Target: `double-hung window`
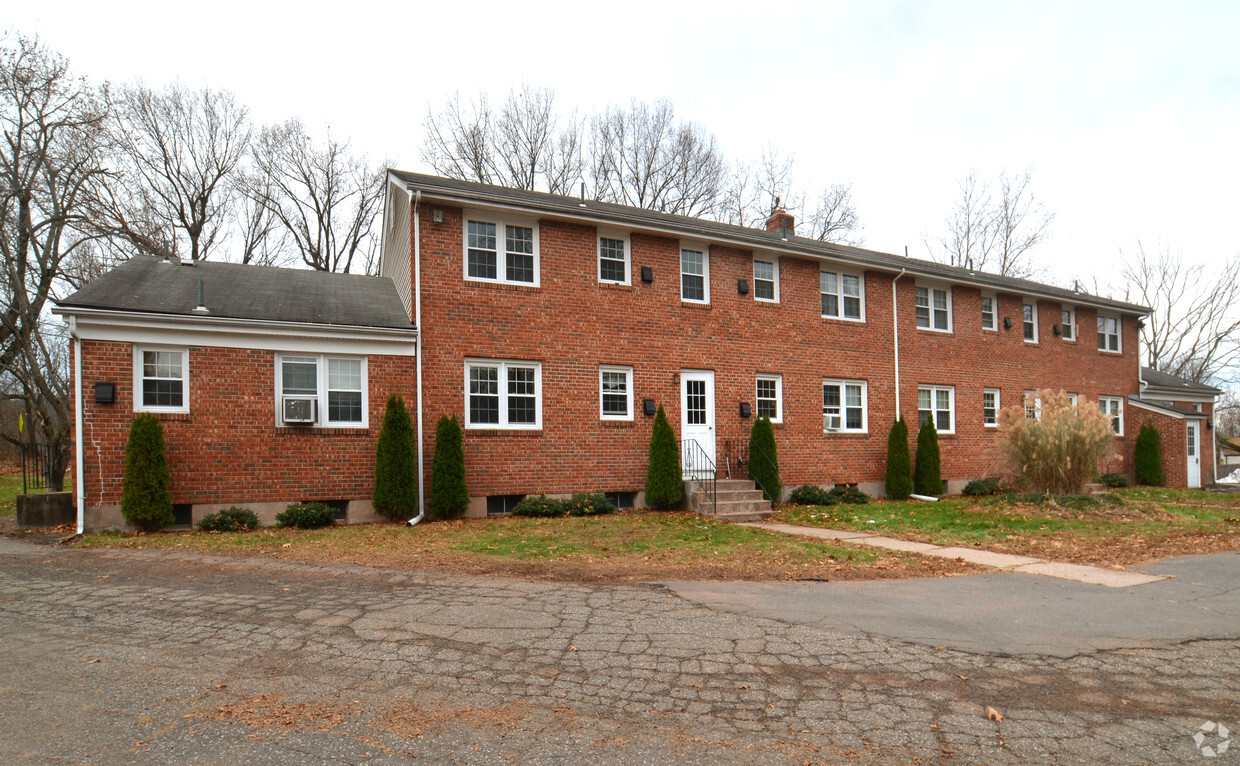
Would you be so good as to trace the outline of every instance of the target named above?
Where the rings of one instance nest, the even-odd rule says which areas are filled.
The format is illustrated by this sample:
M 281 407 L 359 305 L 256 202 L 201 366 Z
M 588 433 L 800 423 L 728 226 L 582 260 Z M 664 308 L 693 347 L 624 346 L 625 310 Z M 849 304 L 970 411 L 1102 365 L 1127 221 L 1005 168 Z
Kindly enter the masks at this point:
M 340 427 L 362 427 L 367 426 L 366 367 L 364 358 L 321 355 L 290 355 L 280 355 L 277 360 L 278 389 L 280 394 L 278 414 L 280 424 L 288 424 Z
M 995 294 L 985 293 L 981 293 L 981 312 L 982 328 L 985 330 L 997 330 L 997 300 Z
M 949 386 L 919 386 L 918 393 L 919 424 L 923 426 L 929 422 L 933 422 L 937 431 L 941 433 L 954 433 L 954 388 Z
M 1117 436 L 1123 436 L 1123 399 L 1118 397 L 1099 397 L 1099 407 L 1103 414 L 1109 416 L 1112 429 Z
M 1038 343 L 1037 303 L 1033 301 L 1026 301 L 1023 305 L 1023 334 L 1025 342 Z
M 188 377 L 188 348 L 175 349 L 134 348 L 135 411 L 170 412 L 189 412 Z
M 628 238 L 619 234 L 600 233 L 598 238 L 599 258 L 599 278 L 600 282 L 623 284 L 630 284 L 630 248 Z
M 756 379 L 756 391 L 757 417 L 767 417 L 773 422 L 782 422 L 782 375 L 758 375 Z
M 859 321 L 863 319 L 864 305 L 863 279 L 858 275 L 826 270 L 820 272 L 821 316 Z
M 539 285 L 538 229 L 536 223 L 529 221 L 499 219 L 467 212 L 465 218 L 465 275 L 467 279 L 512 284 Z
M 1064 307 L 1061 311 L 1061 331 L 1063 340 L 1068 341 L 1076 341 L 1077 337 L 1077 325 L 1076 321 L 1075 308 L 1071 307 Z
M 541 429 L 541 364 L 536 362 L 485 360 L 470 359 L 465 362 L 466 428 L 519 429 Z
M 755 258 L 753 265 L 754 297 L 758 300 L 774 302 L 779 302 L 779 270 L 778 261 L 774 259 L 763 259 Z
M 1099 314 L 1097 320 L 1098 349 L 1102 351 L 1120 353 L 1121 349 L 1120 334 L 1119 330 L 1120 324 L 1118 317 Z
M 993 388 L 987 388 L 983 390 L 983 424 L 987 427 L 997 427 L 998 423 L 997 417 L 1000 407 L 1000 390 Z
M 867 386 L 865 381 L 835 380 L 823 380 L 823 426 L 825 431 L 834 431 L 862 433 L 867 431 Z
M 915 289 L 916 324 L 918 328 L 947 332 L 951 332 L 951 294 L 950 289 L 918 285 Z
M 600 367 L 600 417 L 604 420 L 633 420 L 633 367 L 607 365 Z
M 1024 406 L 1026 419 L 1031 420 L 1040 420 L 1041 412 L 1041 399 L 1037 395 L 1037 391 L 1025 391 Z
M 681 299 L 686 302 L 709 303 L 709 254 L 705 247 L 682 247 L 681 254 Z

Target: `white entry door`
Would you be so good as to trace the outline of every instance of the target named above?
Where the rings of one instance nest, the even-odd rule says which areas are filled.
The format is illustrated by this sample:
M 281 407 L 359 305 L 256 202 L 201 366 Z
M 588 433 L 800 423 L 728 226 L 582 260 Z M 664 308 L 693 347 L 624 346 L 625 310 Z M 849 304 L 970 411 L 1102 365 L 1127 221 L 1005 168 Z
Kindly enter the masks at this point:
M 704 454 L 711 463 L 715 463 L 715 426 L 714 371 L 682 370 L 681 378 L 682 441 L 695 440 L 701 452 L 682 446 L 682 467 L 687 479 L 692 474 L 703 473 L 703 461 L 693 459 Z M 703 475 L 696 478 L 707 478 Z
M 1187 433 L 1187 486 L 1192 489 L 1201 487 L 1200 464 L 1199 422 L 1191 421 L 1186 423 Z

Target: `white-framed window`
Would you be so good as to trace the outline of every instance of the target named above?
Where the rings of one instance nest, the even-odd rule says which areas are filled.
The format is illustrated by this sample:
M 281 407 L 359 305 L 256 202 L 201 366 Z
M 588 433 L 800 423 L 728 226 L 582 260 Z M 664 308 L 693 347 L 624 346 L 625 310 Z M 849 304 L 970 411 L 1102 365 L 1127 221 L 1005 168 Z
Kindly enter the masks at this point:
M 843 380 L 823 380 L 823 422 L 824 430 L 830 432 L 842 432 L 863 433 L 868 431 L 867 396 L 867 385 L 865 381 Z
M 756 377 L 756 417 L 768 417 L 773 423 L 782 422 L 782 375 L 769 375 L 763 374 Z
M 1033 420 L 1040 420 L 1041 410 L 1041 400 L 1037 395 L 1036 391 L 1030 390 L 1025 392 L 1024 401 L 1024 407 L 1026 419 Z
M 754 298 L 762 301 L 779 302 L 779 263 L 777 258 L 755 257 L 753 263 Z
M 1079 397 L 1077 393 L 1066 393 L 1067 396 L 1072 409 L 1074 410 L 1077 408 Z
M 918 391 L 919 425 L 923 426 L 932 420 L 938 433 L 954 433 L 955 420 L 954 415 L 954 387 L 948 386 L 919 386 Z
M 368 425 L 366 358 L 333 355 L 281 354 L 276 357 L 277 421 L 283 425 L 308 425 L 324 427 L 364 427 Z
M 541 428 L 542 393 L 541 378 L 541 363 L 533 362 L 479 359 L 466 359 L 465 364 L 466 428 L 533 430 Z
M 920 285 L 915 286 L 916 324 L 918 328 L 944 332 L 951 332 L 951 289 Z
M 683 245 L 681 251 L 681 299 L 686 302 L 701 303 L 709 303 L 709 252 L 706 247 L 694 245 Z
M 1028 300 L 1023 303 L 1023 336 L 1025 341 L 1031 343 L 1038 343 L 1037 302 Z
M 499 218 L 489 214 L 466 211 L 464 218 L 464 277 L 469 280 L 539 286 L 539 234 L 537 221 L 509 218 Z
M 134 384 L 134 410 L 145 412 L 189 412 L 189 387 L 188 348 L 160 348 L 135 346 L 133 366 Z
M 1076 312 L 1074 307 L 1063 307 L 1061 310 L 1061 334 L 1064 341 L 1077 341 L 1077 333 Z
M 864 320 L 864 280 L 861 275 L 821 269 L 820 277 L 821 315 L 825 317 L 857 321 Z
M 981 316 L 982 328 L 985 330 L 997 331 L 997 298 L 996 294 L 983 292 L 981 295 Z
M 1000 401 L 1000 390 L 996 388 L 987 388 L 983 390 L 983 424 L 987 427 L 997 427 L 998 423 L 997 416 L 1001 406 Z
M 1117 436 L 1123 436 L 1123 399 L 1119 397 L 1099 397 L 1099 407 L 1103 414 L 1110 417 L 1112 429 Z
M 599 267 L 598 276 L 600 282 L 620 284 L 630 284 L 631 278 L 631 263 L 630 242 L 627 235 L 610 232 L 600 232 L 598 236 Z
M 1119 317 L 1107 315 L 1098 314 L 1097 321 L 1098 349 L 1105 352 L 1122 353 Z
M 604 420 L 633 420 L 633 368 L 626 366 L 604 365 L 600 367 L 599 378 L 600 416 Z

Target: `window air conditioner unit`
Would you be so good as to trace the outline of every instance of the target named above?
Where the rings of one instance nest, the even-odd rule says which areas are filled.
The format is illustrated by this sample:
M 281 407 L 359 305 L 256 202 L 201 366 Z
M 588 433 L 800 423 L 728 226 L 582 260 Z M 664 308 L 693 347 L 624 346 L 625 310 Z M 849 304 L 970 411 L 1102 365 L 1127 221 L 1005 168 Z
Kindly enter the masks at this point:
M 838 431 L 841 427 L 841 416 L 837 414 L 835 415 L 824 415 L 824 429 L 830 431 Z
M 313 424 L 316 419 L 317 400 L 313 398 L 299 397 L 284 397 L 282 401 L 282 422 L 289 424 Z

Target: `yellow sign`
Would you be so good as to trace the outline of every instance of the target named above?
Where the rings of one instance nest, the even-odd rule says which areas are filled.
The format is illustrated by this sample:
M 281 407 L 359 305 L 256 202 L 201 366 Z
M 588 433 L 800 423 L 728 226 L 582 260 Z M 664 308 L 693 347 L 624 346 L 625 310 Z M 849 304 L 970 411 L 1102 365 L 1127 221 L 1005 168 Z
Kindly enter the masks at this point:
M 22 435 L 24 427 L 24 421 L 23 414 L 19 413 L 19 420 L 18 424 L 19 430 L 19 437 Z

